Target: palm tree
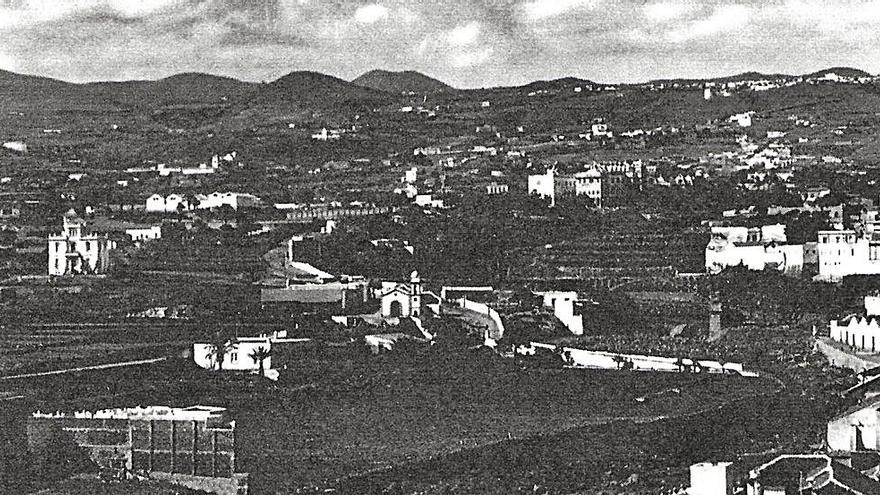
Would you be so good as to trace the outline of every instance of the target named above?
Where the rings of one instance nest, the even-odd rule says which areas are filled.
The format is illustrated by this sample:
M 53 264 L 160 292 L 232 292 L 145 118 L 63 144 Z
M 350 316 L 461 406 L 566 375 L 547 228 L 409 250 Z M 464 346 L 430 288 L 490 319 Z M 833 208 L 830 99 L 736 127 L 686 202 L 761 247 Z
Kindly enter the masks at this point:
M 259 367 L 259 373 L 261 376 L 265 376 L 264 361 L 272 355 L 272 351 L 271 348 L 260 346 L 253 350 L 249 355 L 256 365 L 257 363 Z
M 214 338 L 209 343 L 209 357 L 211 357 L 215 364 L 217 370 L 221 370 L 227 354 L 234 349 L 235 345 L 231 339 L 224 335 L 219 334 L 215 334 Z

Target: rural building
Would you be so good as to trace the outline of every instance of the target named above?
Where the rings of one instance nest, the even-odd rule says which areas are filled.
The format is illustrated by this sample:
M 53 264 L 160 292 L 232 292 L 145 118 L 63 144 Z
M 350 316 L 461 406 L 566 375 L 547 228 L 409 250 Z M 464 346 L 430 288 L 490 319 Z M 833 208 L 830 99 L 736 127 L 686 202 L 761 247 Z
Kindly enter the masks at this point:
M 880 451 L 880 397 L 875 396 L 867 402 L 853 407 L 828 422 L 826 439 L 829 451 L 840 453 L 844 452 L 848 453 L 866 451 Z
M 535 292 L 535 295 L 542 297 L 544 306 L 553 309 L 555 316 L 575 335 L 582 335 L 584 331 L 583 322 L 583 302 L 579 300 L 577 292 L 571 291 L 545 291 L 543 292 Z
M 509 193 L 509 186 L 506 184 L 500 184 L 493 182 L 486 186 L 487 195 L 501 195 Z
M 194 488 L 225 495 L 247 493 L 248 474 L 238 472 L 239 463 L 237 453 L 241 440 L 237 438 L 236 423 L 224 408 L 201 406 L 174 408 L 162 406 L 152 406 L 143 408 L 110 409 L 91 412 L 55 413 L 34 412 L 27 425 L 28 447 L 38 466 L 63 456 L 73 459 L 85 455 L 102 469 L 123 470 L 146 473 L 151 476 Z
M 85 221 L 77 216 L 74 210 L 70 210 L 63 216 L 63 229 L 60 234 L 48 236 L 48 271 L 49 275 L 61 276 L 79 274 L 96 274 L 105 273 L 110 267 L 109 252 L 117 246 L 107 235 L 87 232 Z
M 182 195 L 176 194 L 170 194 L 167 197 L 159 194 L 155 194 L 146 199 L 146 212 L 151 213 L 175 213 L 191 209 L 190 203 Z
M 558 174 L 555 168 L 550 168 L 544 174 L 528 176 L 528 193 L 551 199 L 553 205 L 558 198 L 574 196 L 586 196 L 592 200 L 595 205 L 602 206 L 602 173 L 596 169 L 570 174 Z
M 817 454 L 806 454 L 804 455 L 782 455 L 750 471 L 746 485 L 748 495 L 810 495 L 841 494 L 866 495 L 880 493 L 880 483 L 870 478 L 858 471 L 836 461 L 827 455 Z
M 734 481 L 732 474 L 729 472 L 732 463 L 728 462 L 705 462 L 696 464 L 690 466 L 690 486 L 687 491 L 687 495 L 733 495 Z
M 860 350 L 873 353 L 880 350 L 880 328 L 877 318 L 880 313 L 880 295 L 865 296 L 865 315 L 852 315 L 839 320 L 830 320 L 830 335 L 831 339 L 851 346 Z
M 218 349 L 218 343 L 211 343 L 201 342 L 193 344 L 193 357 L 195 364 L 204 369 L 253 372 L 258 373 L 262 370 L 264 376 L 277 381 L 279 374 L 278 370 L 286 366 L 284 348 L 293 345 L 308 343 L 312 339 L 302 339 L 288 338 L 286 330 L 268 335 L 262 335 L 255 337 L 240 337 L 226 342 L 222 349 Z
M 818 231 L 818 241 L 817 245 L 819 272 L 818 279 L 823 281 L 836 282 L 849 275 L 871 275 L 880 274 L 880 233 L 867 233 L 861 235 L 853 230 Z
M 711 238 L 705 249 L 705 266 L 708 273 L 717 274 L 729 267 L 743 266 L 751 270 L 776 270 L 787 274 L 796 275 L 802 273 L 804 262 L 804 245 L 787 244 L 785 225 L 778 224 L 758 227 L 738 227 L 716 226 L 711 228 Z
M 262 203 L 260 198 L 251 194 L 243 193 L 226 192 L 222 193 L 218 192 L 214 192 L 208 195 L 196 195 L 198 202 L 196 209 L 212 209 L 219 208 L 223 206 L 228 206 L 235 210 L 243 208 L 250 208 L 259 206 Z
M 422 289 L 420 276 L 415 270 L 411 275 L 410 283 L 383 281 L 378 297 L 381 301 L 381 314 L 385 317 L 420 317 L 422 312 L 421 301 Z

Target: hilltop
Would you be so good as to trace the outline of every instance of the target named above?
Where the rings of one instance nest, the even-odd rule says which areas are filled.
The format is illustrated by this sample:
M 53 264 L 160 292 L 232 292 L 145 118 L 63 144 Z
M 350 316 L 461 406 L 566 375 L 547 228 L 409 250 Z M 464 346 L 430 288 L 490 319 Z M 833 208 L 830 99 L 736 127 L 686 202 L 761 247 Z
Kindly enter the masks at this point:
M 354 79 L 351 83 L 359 86 L 396 94 L 407 93 L 429 94 L 443 92 L 453 91 L 454 88 L 436 79 L 415 71 L 402 71 L 396 72 L 376 69 L 366 73 Z

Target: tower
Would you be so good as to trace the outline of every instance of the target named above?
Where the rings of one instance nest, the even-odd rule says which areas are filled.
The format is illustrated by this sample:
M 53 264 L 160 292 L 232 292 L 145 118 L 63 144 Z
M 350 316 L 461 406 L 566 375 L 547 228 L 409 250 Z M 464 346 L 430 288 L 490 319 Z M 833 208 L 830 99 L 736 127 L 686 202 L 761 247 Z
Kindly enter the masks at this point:
M 712 96 L 712 89 L 708 87 L 706 87 L 703 94 L 704 100 L 708 101 L 711 100 Z
M 421 316 L 421 296 L 422 290 L 420 277 L 417 271 L 412 271 L 410 281 L 411 286 L 410 301 L 410 316 L 417 318 Z

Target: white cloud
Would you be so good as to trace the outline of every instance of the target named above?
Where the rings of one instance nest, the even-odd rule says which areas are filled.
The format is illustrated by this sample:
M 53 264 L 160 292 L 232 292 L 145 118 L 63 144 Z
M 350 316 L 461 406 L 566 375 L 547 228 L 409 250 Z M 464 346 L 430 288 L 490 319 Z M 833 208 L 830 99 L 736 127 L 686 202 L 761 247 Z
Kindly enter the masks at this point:
M 643 10 L 645 17 L 654 22 L 667 22 L 682 17 L 688 10 L 686 6 L 680 3 L 670 2 L 658 2 L 644 5 Z
M 798 25 L 812 27 L 821 31 L 837 33 L 848 31 L 852 26 L 880 23 L 880 1 L 876 0 L 866 1 L 850 1 L 831 4 L 825 1 L 809 0 L 787 0 L 776 13 L 778 17 Z
M 597 0 L 533 0 L 523 5 L 523 10 L 527 19 L 532 20 L 540 20 L 560 15 L 573 9 L 584 7 L 593 7 L 597 4 Z
M 7 55 L 4 53 L 0 52 L 0 69 L 8 71 L 16 71 L 16 65 L 15 61 L 12 57 Z
M 180 0 L 110 0 L 108 3 L 110 8 L 123 15 L 130 17 L 140 17 L 180 3 Z
M 389 13 L 388 9 L 382 5 L 378 4 L 373 4 L 364 6 L 357 9 L 354 16 L 355 20 L 361 23 L 368 24 L 374 23 L 385 19 L 388 17 Z
M 447 33 L 446 37 L 449 44 L 457 46 L 462 46 L 471 44 L 475 42 L 479 36 L 480 32 L 480 24 L 475 21 L 467 24 L 458 26 Z
M 684 27 L 668 32 L 666 37 L 669 41 L 678 43 L 700 38 L 704 38 L 717 34 L 732 31 L 748 24 L 750 17 L 750 10 L 746 7 L 742 5 L 729 5 L 716 8 L 708 18 L 703 19 L 692 22 Z
M 493 52 L 492 48 L 487 47 L 476 51 L 461 53 L 454 56 L 451 60 L 451 65 L 457 68 L 461 68 L 477 66 L 482 64 L 489 60 Z

